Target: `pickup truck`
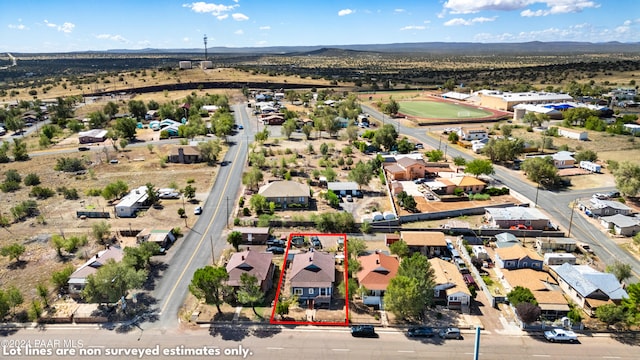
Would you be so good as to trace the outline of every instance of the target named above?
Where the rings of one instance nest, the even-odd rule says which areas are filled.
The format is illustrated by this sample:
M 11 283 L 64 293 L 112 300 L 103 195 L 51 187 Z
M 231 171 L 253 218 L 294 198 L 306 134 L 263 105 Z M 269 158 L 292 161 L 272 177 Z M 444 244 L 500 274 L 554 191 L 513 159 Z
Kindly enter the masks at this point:
M 577 336 L 573 331 L 566 330 L 560 329 L 552 329 L 544 332 L 544 336 L 548 341 L 553 342 L 567 342 L 574 343 L 578 341 Z

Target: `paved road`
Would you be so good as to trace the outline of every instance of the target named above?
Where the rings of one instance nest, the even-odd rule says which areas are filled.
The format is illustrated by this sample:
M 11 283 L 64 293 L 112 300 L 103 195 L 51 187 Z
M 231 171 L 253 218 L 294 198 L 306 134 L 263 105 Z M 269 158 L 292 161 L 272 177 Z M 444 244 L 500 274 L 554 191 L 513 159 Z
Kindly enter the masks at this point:
M 114 359 L 159 358 L 200 359 L 209 357 L 271 359 L 424 359 L 473 359 L 475 334 L 471 331 L 463 332 L 464 340 L 418 339 L 409 339 L 400 331 L 392 329 L 377 329 L 379 338 L 352 338 L 346 328 L 288 327 L 247 327 L 240 325 L 190 330 L 160 331 L 156 329 L 146 329 L 144 323 L 141 327 L 133 326 L 126 334 L 87 325 L 53 327 L 45 330 L 35 328 L 22 330 L 12 335 L 0 338 L 4 345 L 14 345 L 17 340 L 21 345 L 31 344 L 32 351 L 52 349 L 53 355 L 48 358 Z M 530 359 L 637 359 L 637 344 L 626 339 L 616 340 L 606 336 L 600 337 L 580 336 L 580 344 L 550 344 L 539 337 L 505 336 L 484 332 L 481 336 L 478 358 L 495 360 Z M 6 346 L 1 359 L 35 359 L 39 356 L 25 356 L 21 347 L 22 355 L 18 355 L 15 346 Z M 210 356 L 178 356 L 194 349 L 212 352 Z M 132 354 L 133 349 L 159 353 L 136 354 Z M 68 348 L 66 355 L 55 356 L 55 352 L 63 353 Z M 172 356 L 162 355 L 173 351 L 177 353 Z
M 615 187 L 606 187 L 575 191 L 550 191 L 542 189 L 537 190 L 536 187 L 522 181 L 510 170 L 500 166 L 495 166 L 495 173 L 494 177 L 516 192 L 531 200 L 531 206 L 535 205 L 536 197 L 538 207 L 547 212 L 554 222 L 567 234 L 571 225 L 571 236 L 582 242 L 589 243 L 598 256 L 608 265 L 618 261 L 631 265 L 635 277 L 627 281 L 636 282 L 640 280 L 640 261 L 613 242 L 608 235 L 604 233 L 599 225 L 595 226 L 583 218 L 576 209 L 573 215 L 571 205 L 577 198 L 589 198 L 593 193 L 613 191 Z M 400 134 L 415 138 L 419 141 L 434 148 L 440 148 L 447 151 L 447 155 L 451 157 L 461 156 L 468 160 L 475 159 L 472 155 L 459 150 L 453 146 L 448 146 L 446 138 L 439 139 L 428 135 L 429 129 L 402 126 L 397 120 L 385 116 L 385 122 L 392 124 L 400 129 Z M 372 107 L 362 105 L 363 111 L 367 112 L 377 119 L 382 119 L 382 114 Z

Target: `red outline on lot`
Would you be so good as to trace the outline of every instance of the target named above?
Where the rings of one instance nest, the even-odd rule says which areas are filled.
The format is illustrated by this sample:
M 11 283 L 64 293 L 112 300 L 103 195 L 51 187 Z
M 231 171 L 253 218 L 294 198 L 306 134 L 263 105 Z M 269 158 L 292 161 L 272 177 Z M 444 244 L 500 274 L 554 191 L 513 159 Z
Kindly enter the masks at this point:
M 349 305 L 348 282 L 348 267 L 347 244 L 347 238 L 346 234 L 307 233 L 290 233 L 287 241 L 287 245 L 284 257 L 283 268 L 280 274 L 280 276 L 270 320 L 270 324 L 293 325 L 311 325 L 334 326 L 349 326 Z M 344 276 L 343 283 L 345 287 L 345 322 L 332 322 L 310 321 L 292 321 L 276 320 L 275 315 L 276 305 L 278 302 L 287 266 L 288 253 L 291 246 L 291 240 L 293 236 L 322 236 L 343 237 L 344 239 L 343 251 L 344 259 Z

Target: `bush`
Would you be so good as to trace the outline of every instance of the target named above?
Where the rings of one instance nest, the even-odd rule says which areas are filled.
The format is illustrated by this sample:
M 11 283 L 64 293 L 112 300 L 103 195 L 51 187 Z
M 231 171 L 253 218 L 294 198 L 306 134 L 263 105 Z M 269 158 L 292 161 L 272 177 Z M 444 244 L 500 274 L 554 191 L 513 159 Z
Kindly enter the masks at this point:
M 89 196 L 101 196 L 102 194 L 102 189 L 87 189 L 86 191 L 86 195 Z
M 15 181 L 6 181 L 0 184 L 0 190 L 1 190 L 6 193 L 11 192 L 17 191 L 20 187 L 20 183 Z
M 60 187 L 56 189 L 58 193 L 63 195 L 65 199 L 70 200 L 76 200 L 80 197 L 79 196 L 77 189 L 73 188 L 70 189 L 65 187 Z
M 82 160 L 78 158 L 58 158 L 54 170 L 58 171 L 69 172 L 75 172 L 87 169 L 86 168 Z
M 509 188 L 505 187 L 500 188 L 490 187 L 491 188 L 487 188 L 482 192 L 485 194 L 489 194 L 487 195 L 493 196 L 508 195 L 510 192 Z
M 39 185 L 41 182 L 38 175 L 33 173 L 31 173 L 26 176 L 24 180 L 24 184 L 28 186 L 32 186 Z
M 245 207 L 243 209 L 243 216 L 250 216 L 251 214 L 251 212 L 249 208 Z
M 477 193 L 479 194 L 473 194 L 469 195 L 469 200 L 485 201 L 490 199 L 490 195 L 488 194 L 483 194 Z
M 30 196 L 35 197 L 38 199 L 46 199 L 51 197 L 55 195 L 55 191 L 52 189 L 44 187 L 36 186 L 34 186 L 31 191 L 29 195 Z

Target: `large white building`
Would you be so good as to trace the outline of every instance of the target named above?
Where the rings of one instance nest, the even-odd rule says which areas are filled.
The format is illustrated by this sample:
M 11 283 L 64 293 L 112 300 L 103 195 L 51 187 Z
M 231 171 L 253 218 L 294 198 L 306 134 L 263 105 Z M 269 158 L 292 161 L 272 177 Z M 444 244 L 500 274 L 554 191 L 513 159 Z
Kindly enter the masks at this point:
M 513 106 L 520 104 L 546 104 L 573 101 L 573 99 L 569 94 L 540 92 L 521 92 L 519 93 L 505 92 L 493 90 L 482 90 L 475 93 L 480 99 L 480 106 L 506 111 L 513 111 Z

